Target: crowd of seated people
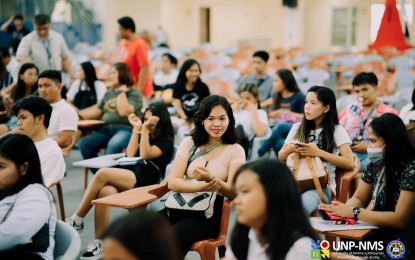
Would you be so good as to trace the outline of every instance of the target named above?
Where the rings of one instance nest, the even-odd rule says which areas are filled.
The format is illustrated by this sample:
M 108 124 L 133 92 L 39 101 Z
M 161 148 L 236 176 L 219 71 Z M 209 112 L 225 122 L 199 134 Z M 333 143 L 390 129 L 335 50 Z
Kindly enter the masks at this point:
M 77 78 L 73 73 L 68 50 L 60 34 L 51 30 L 48 15 L 35 16 L 35 31 L 25 36 L 16 51 L 16 57 L 21 62 L 16 79 L 12 78 L 13 72 L 7 71 L 5 59 L 0 56 L 0 83 L 2 102 L 7 119 L 1 127 L 0 152 L 0 200 L 0 238 L 22 235 L 17 239 L 0 245 L 0 251 L 9 250 L 5 254 L 16 254 L 15 246 L 24 243 L 44 227 L 45 222 L 49 223 L 50 242 L 45 251 L 36 251 L 35 256 L 52 260 L 54 224 L 57 215 L 53 203 L 48 203 L 47 188 L 64 178 L 65 166 L 61 149 L 69 146 L 73 141 L 79 120 L 98 119 L 104 122 L 91 133 L 82 137 L 77 145 L 84 159 L 126 151 L 128 157 L 142 156 L 146 161 L 146 165 L 138 164 L 133 167 L 102 168 L 97 170 L 84 195 L 79 207 L 67 222 L 79 232 L 83 230 L 83 219 L 92 207 L 92 200 L 135 188 L 158 183 L 164 176 L 168 164 L 172 162 L 171 173 L 167 181 L 169 190 L 188 194 L 201 191 L 217 192 L 212 215 L 208 217 L 204 213 L 165 208 L 160 212 L 162 225 L 171 226 L 175 239 L 164 237 L 173 246 L 171 259 L 184 257 L 194 242 L 218 236 L 222 205 L 225 198 L 234 199 L 237 210 L 237 220 L 226 256 L 230 259 L 294 259 L 300 254 L 309 255 L 310 241 L 318 238 L 306 218 L 319 207 L 335 215 L 359 219 L 382 228 L 366 239 L 402 239 L 407 247 L 406 256 L 413 256 L 412 240 L 407 237 L 414 212 L 413 147 L 403 124 L 413 123 L 411 113 L 414 108 L 415 89 L 411 102 L 401 110 L 400 119 L 396 109 L 384 103 L 378 95 L 379 78 L 372 72 L 356 73 L 352 80 L 352 88 L 358 100 L 337 113 L 335 92 L 325 86 L 313 86 L 304 93 L 300 90 L 298 72 L 284 67 L 268 74 L 270 53 L 262 50 L 251 53 L 252 73 L 244 73 L 235 85 L 235 91 L 241 98 L 232 104 L 224 97 L 210 94 L 209 86 L 204 83 L 200 61 L 188 57 L 180 61 L 168 51 L 162 55 L 162 67 L 153 73 L 149 71 L 149 59 L 129 54 L 132 49 L 147 57 L 148 48 L 142 45 L 142 39 L 135 35 L 135 23 L 129 16 L 118 19 L 121 42 L 119 46 L 120 61 L 113 64 L 105 83 L 101 82 L 91 61 L 81 62 Z M 323 200 L 315 188 L 301 193 L 285 164 L 275 160 L 261 160 L 245 165 L 247 153 L 252 152 L 264 156 L 272 147 L 276 157 L 285 162 L 292 153 L 319 157 L 326 163 L 331 185 L 323 188 Z M 123 226 L 115 223 L 106 229 L 110 221 L 108 208 L 97 206 L 95 210 L 95 238 L 81 259 L 91 259 L 111 256 L 103 253 L 118 250 L 144 259 L 141 253 L 136 253 L 127 242 L 132 233 L 123 235 Z M 336 201 L 336 168 L 352 170 L 354 154 L 360 160 L 362 180 L 355 193 L 345 205 Z M 32 210 L 44 210 L 34 220 L 32 227 L 24 232 L 17 227 L 22 219 L 21 214 Z M 8 146 L 10 142 L 22 143 L 31 155 L 18 153 L 22 158 L 14 158 L 16 151 Z M 263 137 L 268 131 L 272 134 L 263 142 L 258 151 L 249 151 L 254 137 Z M 64 86 L 61 72 L 66 72 L 71 78 L 71 84 Z M 169 115 L 168 104 L 175 106 L 176 115 Z M 38 209 L 30 205 L 32 199 L 41 204 Z M 273 200 L 289 193 L 287 201 Z M 158 220 L 156 216 L 142 216 L 143 219 Z M 208 151 L 196 158 L 191 157 L 201 151 Z M 175 143 L 179 144 L 177 152 L 173 154 Z M 65 100 L 62 94 L 64 89 L 68 90 Z M 35 53 L 29 50 L 40 49 Z

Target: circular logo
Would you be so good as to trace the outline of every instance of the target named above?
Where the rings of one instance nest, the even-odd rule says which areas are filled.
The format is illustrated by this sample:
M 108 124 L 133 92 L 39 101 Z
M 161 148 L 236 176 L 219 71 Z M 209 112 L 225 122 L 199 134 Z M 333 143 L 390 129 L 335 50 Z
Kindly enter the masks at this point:
M 398 240 L 393 240 L 389 242 L 386 248 L 386 251 L 390 258 L 391 257 L 393 259 L 399 259 L 404 257 L 405 249 L 404 243 Z
M 320 244 L 321 249 L 329 249 L 330 243 L 326 240 L 322 240 Z

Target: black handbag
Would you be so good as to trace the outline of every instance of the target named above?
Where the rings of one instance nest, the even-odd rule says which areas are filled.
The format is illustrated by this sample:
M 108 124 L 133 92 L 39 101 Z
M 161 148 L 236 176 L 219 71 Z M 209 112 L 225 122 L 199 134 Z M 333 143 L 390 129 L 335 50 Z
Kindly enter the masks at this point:
M 49 247 L 50 243 L 49 223 L 52 213 L 52 205 L 51 207 L 51 213 L 48 220 L 36 234 L 30 239 L 28 243 L 20 245 L 18 245 L 11 249 L 3 252 L 0 255 L 6 254 L 14 255 L 18 254 L 33 253 L 42 253 L 46 252 Z M 5 221 L 12 210 L 17 199 L 17 195 L 15 200 L 2 220 L 1 225 Z

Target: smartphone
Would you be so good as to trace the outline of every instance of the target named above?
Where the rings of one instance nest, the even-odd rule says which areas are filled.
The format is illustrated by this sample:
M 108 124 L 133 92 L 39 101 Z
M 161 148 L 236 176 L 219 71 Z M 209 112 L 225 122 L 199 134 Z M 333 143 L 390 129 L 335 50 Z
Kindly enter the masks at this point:
M 303 146 L 306 144 L 298 141 L 293 141 L 289 144 L 296 146 Z
M 323 220 L 331 220 L 330 216 L 323 210 L 319 209 L 317 209 L 317 211 L 320 216 Z

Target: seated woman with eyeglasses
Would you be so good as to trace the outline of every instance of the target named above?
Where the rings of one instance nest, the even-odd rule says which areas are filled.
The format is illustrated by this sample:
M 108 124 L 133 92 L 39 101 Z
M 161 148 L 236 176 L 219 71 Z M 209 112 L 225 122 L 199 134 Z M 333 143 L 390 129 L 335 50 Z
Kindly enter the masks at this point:
M 174 146 L 173 140 L 174 134 L 173 128 L 168 111 L 164 104 L 160 103 L 151 104 L 145 111 L 141 120 L 134 114 L 130 114 L 129 119 L 130 123 L 133 127 L 133 133 L 127 148 L 127 157 L 141 156 L 148 163 L 144 166 L 140 163 L 132 166 L 112 168 L 101 168 L 96 174 L 89 185 L 78 209 L 72 217 L 66 220 L 68 224 L 75 228 L 80 233 L 83 229 L 83 219 L 92 207 L 91 201 L 95 199 L 104 197 L 137 187 L 145 186 L 155 184 L 164 176 L 165 169 L 167 165 L 171 160 L 173 156 Z M 109 208 L 102 206 L 96 206 L 95 211 L 95 237 L 98 238 L 109 222 Z M 82 256 L 89 260 L 91 256 L 102 255 L 102 241 L 98 240 L 93 240 L 88 247 L 87 252 Z

